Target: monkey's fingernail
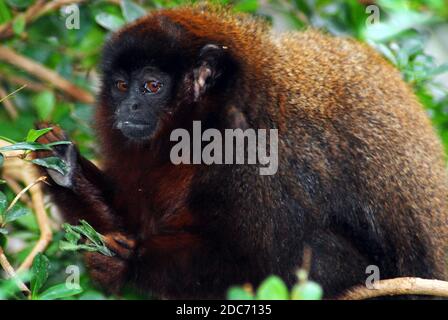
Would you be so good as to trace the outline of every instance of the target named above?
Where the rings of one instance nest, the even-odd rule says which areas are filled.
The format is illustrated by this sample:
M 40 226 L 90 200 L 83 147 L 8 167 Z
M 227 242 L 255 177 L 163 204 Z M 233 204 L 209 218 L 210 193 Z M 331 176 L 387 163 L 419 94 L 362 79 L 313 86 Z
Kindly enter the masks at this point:
M 114 240 L 123 247 L 127 249 L 132 249 L 132 248 L 134 245 L 135 244 L 133 240 L 126 240 L 119 237 L 114 237 Z

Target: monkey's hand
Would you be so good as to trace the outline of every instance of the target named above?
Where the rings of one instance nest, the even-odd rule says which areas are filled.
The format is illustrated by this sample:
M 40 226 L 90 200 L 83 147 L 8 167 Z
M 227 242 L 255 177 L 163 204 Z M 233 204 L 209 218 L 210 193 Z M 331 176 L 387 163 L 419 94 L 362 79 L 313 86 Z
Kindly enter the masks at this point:
M 95 252 L 89 252 L 85 254 L 86 266 L 87 264 L 92 279 L 108 292 L 116 294 L 120 292 L 120 290 L 128 278 L 129 272 L 129 261 L 133 256 L 136 244 L 135 240 L 128 236 L 118 232 L 114 232 L 105 235 L 105 241 L 108 248 L 116 254 L 111 257 Z
M 74 174 L 79 167 L 78 160 L 78 152 L 74 144 L 71 143 L 54 146 L 52 151 L 42 151 L 36 152 L 36 158 L 43 158 L 53 156 L 60 158 L 66 164 L 66 174 L 62 174 L 56 170 L 47 168 L 46 170 L 51 179 L 59 186 L 72 189 L 74 181 Z M 68 137 L 65 133 L 59 126 L 51 125 L 45 123 L 41 123 L 36 126 L 40 129 L 51 127 L 54 128 L 36 141 L 43 144 L 45 144 L 62 141 L 68 141 Z

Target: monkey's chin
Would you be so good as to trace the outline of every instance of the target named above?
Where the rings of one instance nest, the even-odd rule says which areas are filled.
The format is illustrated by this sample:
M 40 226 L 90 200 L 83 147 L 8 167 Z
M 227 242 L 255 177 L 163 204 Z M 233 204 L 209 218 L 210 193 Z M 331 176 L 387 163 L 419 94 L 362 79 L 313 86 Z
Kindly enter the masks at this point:
M 154 126 L 150 124 L 135 123 L 128 121 L 122 121 L 117 124 L 117 127 L 122 133 L 128 139 L 141 142 L 150 139 L 154 131 Z

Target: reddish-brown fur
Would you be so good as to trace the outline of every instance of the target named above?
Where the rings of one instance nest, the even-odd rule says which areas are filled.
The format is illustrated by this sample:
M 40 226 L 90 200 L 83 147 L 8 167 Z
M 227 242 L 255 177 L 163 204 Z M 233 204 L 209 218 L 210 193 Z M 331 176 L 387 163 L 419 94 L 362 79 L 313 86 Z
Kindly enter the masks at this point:
M 158 58 L 176 57 L 168 62 L 178 65 L 183 75 L 169 111 L 163 115 L 155 137 L 149 144 L 132 144 L 113 125 L 112 100 L 104 86 L 95 116 L 104 159 L 104 174 L 81 159 L 74 191 L 54 187 L 55 201 L 71 223 L 83 216 L 105 235 L 118 254 L 112 258 L 90 253 L 86 259 L 95 279 L 113 292 L 127 281 L 135 283 L 146 292 L 151 291 L 160 296 L 178 298 L 222 298 L 230 285 L 248 282 L 256 285 L 269 274 L 279 274 L 290 286 L 296 281 L 295 272 L 301 262 L 304 245 L 310 246 L 313 254 L 310 277 L 323 286 L 326 297 L 334 297 L 350 286 L 364 283 L 366 266 L 374 264 L 380 267 L 382 277 L 415 276 L 433 278 L 445 278 L 445 249 L 447 242 L 447 189 L 446 171 L 441 146 L 422 108 L 396 70 L 371 49 L 352 40 L 333 38 L 311 31 L 272 39 L 265 24 L 221 11 L 187 7 L 154 12 L 115 34 L 106 48 L 106 58 L 115 58 L 129 39 L 136 39 Z M 169 160 L 169 132 L 178 127 L 190 129 L 192 120 L 204 120 L 212 128 L 279 128 L 279 170 L 275 176 L 259 176 L 257 167 L 248 165 L 234 166 L 172 165 Z M 195 68 L 201 48 L 210 43 L 224 46 L 232 61 L 219 88 L 198 101 L 194 101 L 191 71 Z

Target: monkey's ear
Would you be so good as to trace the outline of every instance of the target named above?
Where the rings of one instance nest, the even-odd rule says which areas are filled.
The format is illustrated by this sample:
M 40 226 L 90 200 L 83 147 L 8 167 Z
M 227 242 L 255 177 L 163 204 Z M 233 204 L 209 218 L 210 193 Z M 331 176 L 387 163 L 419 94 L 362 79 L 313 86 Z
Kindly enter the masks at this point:
M 227 47 L 213 44 L 208 44 L 201 48 L 199 55 L 198 62 L 193 72 L 194 82 L 194 101 L 197 101 L 208 89 L 214 85 L 216 81 L 222 74 L 226 55 L 227 55 Z

